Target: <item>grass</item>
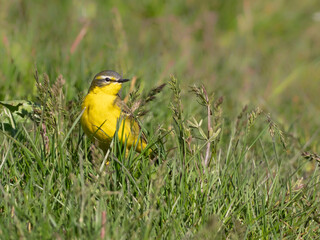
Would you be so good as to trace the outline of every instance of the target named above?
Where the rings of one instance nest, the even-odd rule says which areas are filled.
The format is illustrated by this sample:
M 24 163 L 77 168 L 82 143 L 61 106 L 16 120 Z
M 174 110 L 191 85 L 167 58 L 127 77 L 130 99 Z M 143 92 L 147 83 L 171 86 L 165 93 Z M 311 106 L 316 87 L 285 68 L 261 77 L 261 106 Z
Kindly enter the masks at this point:
M 1 29 L 0 90 L 1 107 L 0 154 L 0 239 L 71 239 L 278 239 L 315 239 L 319 234 L 319 177 L 317 163 L 319 159 L 319 108 L 317 103 L 319 78 L 318 21 L 315 12 L 317 1 L 278 2 L 232 1 L 225 3 L 218 1 L 179 1 L 169 2 L 83 1 L 79 3 L 68 1 L 25 2 L 21 1 L 2 1 L 0 12 Z M 148 133 L 149 145 L 159 155 L 156 163 L 151 163 L 148 156 L 131 151 L 127 156 L 119 139 L 115 138 L 107 157 L 84 136 L 79 123 L 80 103 L 88 88 L 93 75 L 103 69 L 114 69 L 129 78 L 137 77 L 135 84 L 124 86 L 122 95 L 137 101 L 147 96 L 151 89 L 163 83 L 169 83 L 143 110 L 150 110 L 141 120 L 143 129 Z

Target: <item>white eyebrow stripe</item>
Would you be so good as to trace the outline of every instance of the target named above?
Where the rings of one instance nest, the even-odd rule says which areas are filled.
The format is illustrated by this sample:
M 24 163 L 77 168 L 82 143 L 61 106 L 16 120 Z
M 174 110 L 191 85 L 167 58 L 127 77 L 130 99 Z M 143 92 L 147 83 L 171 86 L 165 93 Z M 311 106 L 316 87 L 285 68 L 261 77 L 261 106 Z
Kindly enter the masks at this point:
M 101 76 L 97 76 L 96 79 L 103 79 L 108 78 L 112 80 L 115 80 L 115 78 L 107 75 L 99 75 Z
M 105 75 L 101 75 L 96 78 L 98 79 L 103 79 L 109 77 Z

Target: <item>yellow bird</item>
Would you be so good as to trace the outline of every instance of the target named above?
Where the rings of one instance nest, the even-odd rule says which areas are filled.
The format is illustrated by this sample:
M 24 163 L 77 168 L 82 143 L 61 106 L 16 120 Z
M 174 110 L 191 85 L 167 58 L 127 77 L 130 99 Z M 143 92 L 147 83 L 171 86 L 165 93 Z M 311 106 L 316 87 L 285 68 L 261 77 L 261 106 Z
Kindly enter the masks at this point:
M 89 138 L 97 140 L 100 148 L 105 152 L 109 149 L 113 137 L 118 127 L 118 138 L 124 143 L 126 142 L 127 149 L 134 148 L 137 152 L 141 152 L 146 147 L 147 143 L 138 123 L 134 118 L 130 110 L 118 95 L 123 83 L 129 81 L 129 79 L 124 79 L 116 72 L 107 70 L 99 73 L 94 77 L 88 92 L 82 104 L 83 115 L 81 117 L 81 124 L 84 131 L 89 137 Z

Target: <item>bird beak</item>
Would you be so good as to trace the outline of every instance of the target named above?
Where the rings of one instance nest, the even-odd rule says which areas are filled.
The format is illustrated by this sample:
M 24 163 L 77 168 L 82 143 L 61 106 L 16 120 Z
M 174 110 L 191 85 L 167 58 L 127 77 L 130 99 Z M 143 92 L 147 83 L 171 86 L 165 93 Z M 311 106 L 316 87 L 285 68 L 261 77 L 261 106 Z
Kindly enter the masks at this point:
M 131 80 L 129 79 L 120 79 L 115 82 L 122 83 L 127 82 Z

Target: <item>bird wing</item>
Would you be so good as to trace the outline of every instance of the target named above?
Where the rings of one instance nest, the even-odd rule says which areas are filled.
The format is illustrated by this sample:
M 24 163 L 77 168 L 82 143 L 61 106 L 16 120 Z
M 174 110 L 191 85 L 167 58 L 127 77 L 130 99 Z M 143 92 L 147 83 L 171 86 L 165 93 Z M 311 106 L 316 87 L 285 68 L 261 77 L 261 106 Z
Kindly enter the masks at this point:
M 141 129 L 141 127 L 138 122 L 136 118 L 129 107 L 128 107 L 124 101 L 123 102 L 119 96 L 117 96 L 116 100 L 115 98 L 115 103 L 120 109 L 126 120 L 129 120 L 131 128 L 131 132 L 136 136 L 138 136 L 141 131 L 141 138 L 146 144 L 147 142 L 147 140 L 145 135 Z

